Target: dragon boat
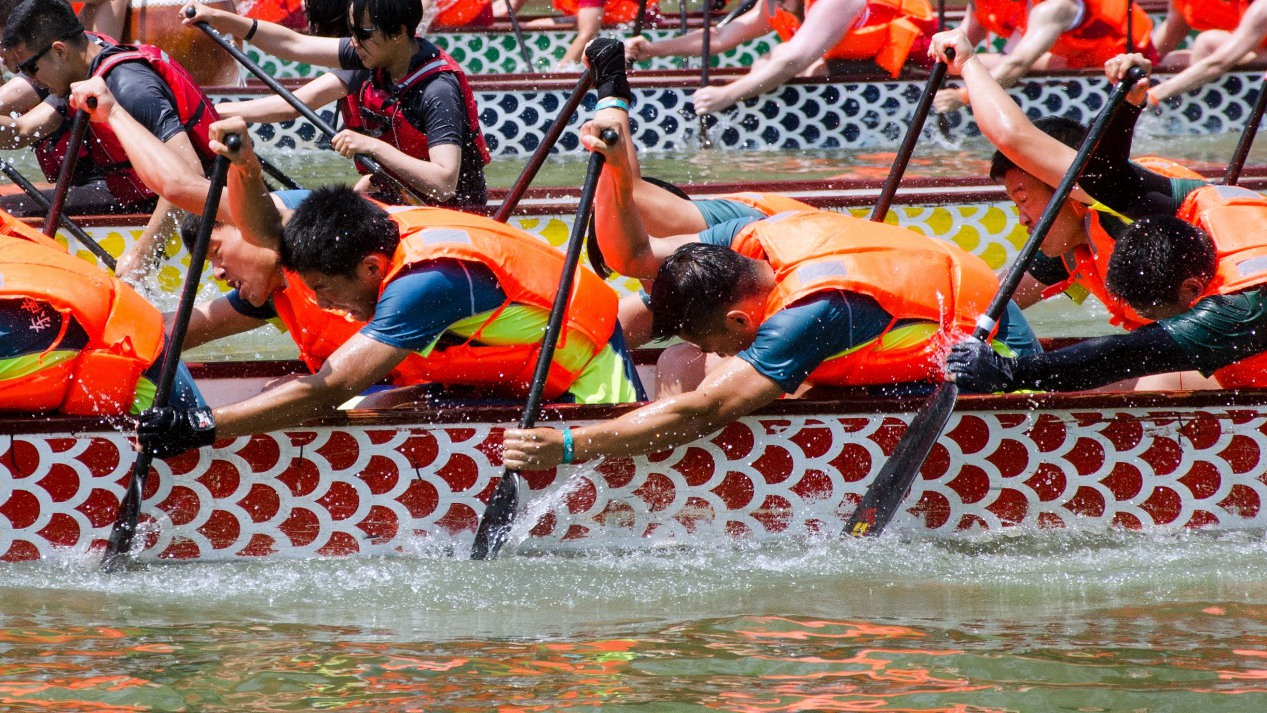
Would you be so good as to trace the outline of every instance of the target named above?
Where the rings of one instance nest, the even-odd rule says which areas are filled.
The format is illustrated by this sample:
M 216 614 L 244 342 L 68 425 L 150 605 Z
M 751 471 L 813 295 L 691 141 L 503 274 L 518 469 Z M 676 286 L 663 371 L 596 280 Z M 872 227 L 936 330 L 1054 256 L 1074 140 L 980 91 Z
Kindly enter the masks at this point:
M 888 530 L 889 536 L 960 537 L 984 531 L 1065 528 L 1167 531 L 1261 529 L 1267 525 L 1267 392 L 1216 392 L 966 396 Z M 153 464 L 136 544 L 141 562 L 184 560 L 216 561 L 378 555 L 466 554 L 485 504 L 501 475 L 500 433 L 518 418 L 519 407 L 486 406 L 402 411 L 353 411 L 279 432 L 221 441 L 213 447 Z M 645 457 L 613 459 L 524 474 L 525 491 L 509 551 L 548 552 L 836 537 L 921 402 L 812 392 L 808 398 L 778 402 L 699 441 Z M 0 559 L 10 561 L 89 558 L 105 543 L 135 456 L 121 422 L 51 417 L 0 418 Z M 197 367 L 196 374 L 212 401 L 236 400 L 296 365 L 252 363 Z M 546 408 L 541 424 L 576 424 L 614 416 L 629 407 L 560 406 Z
M 893 201 L 887 221 L 920 233 L 950 241 L 985 260 L 995 270 L 1011 262 L 1027 236 L 1015 206 L 1000 187 L 984 178 L 907 178 Z M 868 217 L 884 179 L 855 179 L 851 178 L 763 183 L 717 183 L 686 186 L 693 197 L 703 198 L 748 192 L 776 193 L 791 196 L 819 209 L 847 212 L 858 217 Z M 562 249 L 574 222 L 579 189 L 569 188 L 530 189 L 509 223 Z M 149 216 L 145 215 L 126 216 L 100 216 L 75 218 L 87 234 L 113 255 L 119 255 L 138 238 Z M 171 241 L 168 256 L 160 266 L 155 284 L 168 295 L 177 294 L 188 266 L 188 254 L 176 239 Z M 1257 190 L 1267 190 L 1267 167 L 1249 167 L 1242 173 L 1240 185 Z M 77 256 L 94 263 L 95 255 L 63 229 L 57 235 Z M 630 294 L 640 289 L 636 281 L 613 276 L 611 283 L 621 294 Z M 1221 176 L 1221 170 L 1212 165 L 1189 165 L 1210 178 Z M 489 198 L 494 205 L 504 196 L 504 190 L 493 189 Z M 43 225 L 38 219 L 31 219 L 32 225 Z

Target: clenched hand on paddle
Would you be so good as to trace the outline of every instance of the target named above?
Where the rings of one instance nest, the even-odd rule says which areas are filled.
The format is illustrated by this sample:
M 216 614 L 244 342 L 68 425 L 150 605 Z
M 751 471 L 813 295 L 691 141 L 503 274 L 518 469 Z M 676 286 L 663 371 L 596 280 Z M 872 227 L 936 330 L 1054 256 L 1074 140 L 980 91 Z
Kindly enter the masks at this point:
M 956 404 L 959 390 L 955 380 L 947 380 L 938 385 L 934 393 L 916 414 L 890 458 L 883 466 L 846 525 L 845 533 L 854 536 L 878 536 L 893 517 L 936 441 L 947 425 Z M 1138 95 L 1145 87 L 1141 83 L 1147 73 L 1139 66 L 1123 67 L 1119 70 L 1124 78 L 1111 92 L 1108 100 L 1093 124 L 1025 244 L 1009 269 L 987 311 L 979 320 L 970 340 L 958 349 L 979 351 L 993 333 L 1021 279 L 1028 270 L 1050 228 L 1104 132 L 1113 113 L 1132 90 Z M 986 71 L 961 32 L 947 32 L 934 37 L 932 51 L 944 60 L 946 50 L 953 48 L 957 57 L 947 64 L 960 73 Z M 1000 88 L 998 101 L 1010 101 Z

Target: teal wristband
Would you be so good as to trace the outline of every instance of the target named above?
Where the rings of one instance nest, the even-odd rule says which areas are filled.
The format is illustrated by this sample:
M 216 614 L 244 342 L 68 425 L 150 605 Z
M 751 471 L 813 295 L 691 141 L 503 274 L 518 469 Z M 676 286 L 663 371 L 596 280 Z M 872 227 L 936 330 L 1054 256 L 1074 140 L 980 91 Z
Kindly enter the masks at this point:
M 630 110 L 630 106 L 628 102 L 618 97 L 607 97 L 597 102 L 594 110 L 599 111 L 604 109 L 613 108 L 620 109 L 628 113 Z
M 572 464 L 574 457 L 574 442 L 572 430 L 568 427 L 564 427 L 562 430 L 563 449 L 562 464 Z

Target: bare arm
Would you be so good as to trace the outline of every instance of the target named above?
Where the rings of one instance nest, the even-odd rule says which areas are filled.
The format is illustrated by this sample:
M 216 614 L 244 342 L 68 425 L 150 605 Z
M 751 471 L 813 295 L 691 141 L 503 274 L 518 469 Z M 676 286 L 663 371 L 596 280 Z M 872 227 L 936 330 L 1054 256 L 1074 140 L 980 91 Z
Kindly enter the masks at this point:
M 277 430 L 329 413 L 351 397 L 382 379 L 409 354 L 408 350 L 387 346 L 358 333 L 354 335 L 329 358 L 318 373 L 289 381 L 245 401 L 215 409 L 216 435 L 225 438 Z
M 183 345 L 184 351 L 218 339 L 245 332 L 263 325 L 265 321 L 244 315 L 236 310 L 229 302 L 227 298 L 222 297 L 212 301 L 196 305 L 192 313 Z M 166 314 L 165 319 L 170 330 L 172 314 Z
M 1152 42 L 1159 56 L 1163 58 L 1177 47 L 1192 29 L 1174 4 L 1174 0 L 1169 0 L 1166 18 L 1155 27 L 1152 36 Z
M 998 62 L 991 73 L 1000 86 L 1006 88 L 1012 86 L 1029 71 L 1030 67 L 1049 50 L 1077 17 L 1078 5 L 1071 0 L 1046 0 L 1029 11 L 1025 33 L 1009 53 Z
M 243 102 L 224 102 L 217 105 L 217 110 L 222 118 L 239 117 L 251 123 L 273 123 L 290 120 L 299 116 L 299 112 L 280 96 L 275 95 Z M 335 74 L 324 74 L 293 91 L 295 97 L 310 108 L 317 109 L 346 96 L 348 92 L 347 88 Z
M 1150 95 L 1158 102 L 1197 88 L 1225 73 L 1261 44 L 1267 35 L 1267 2 L 1254 2 L 1250 6 L 1240 23 L 1228 39 L 1209 55 L 1194 63 L 1178 74 L 1162 82 L 1151 90 Z
M 756 39 L 771 31 L 762 1 L 757 6 L 726 26 L 713 31 L 710 37 L 710 52 L 714 55 L 732 49 L 742 43 Z M 702 52 L 703 36 L 702 30 L 696 30 L 689 33 L 661 41 L 652 42 L 641 36 L 630 38 L 626 43 L 626 55 L 632 62 L 662 56 L 697 56 Z
M 29 80 L 21 76 L 15 76 L 0 86 L 0 116 L 7 116 L 13 113 L 24 114 L 28 112 L 40 103 L 41 99 Z
M 602 423 L 573 429 L 575 460 L 642 455 L 691 442 L 778 399 L 784 393 L 779 386 L 744 360 L 732 356 L 705 378 L 698 389 L 662 400 Z M 562 459 L 562 433 L 552 427 L 528 430 L 507 429 L 504 442 L 504 457 L 507 467 L 518 469 L 539 469 L 559 464 Z
M 600 110 L 593 120 L 582 127 L 582 141 L 589 148 L 603 153 L 607 158 L 598 186 L 595 203 L 596 231 L 600 248 L 609 265 L 620 274 L 646 280 L 653 279 L 662 261 L 682 244 L 697 241 L 697 235 L 682 235 L 651 240 L 644 227 L 634 199 L 634 181 L 639 180 L 636 166 L 626 148 L 631 142 L 627 115 L 619 108 Z M 620 146 L 608 147 L 598 136 L 606 128 L 612 128 L 618 133 Z
M 765 62 L 753 68 L 748 74 L 725 86 L 703 88 L 695 94 L 696 111 L 700 113 L 714 113 L 744 99 L 771 91 L 797 75 L 823 56 L 826 51 L 838 43 L 865 5 L 865 0 L 820 0 L 807 11 L 801 27 L 790 40 L 776 45 Z
M 456 191 L 461 165 L 461 147 L 456 144 L 446 144 L 432 147 L 428 149 L 429 159 L 423 159 L 406 154 L 390 144 L 378 139 L 350 130 L 343 130 L 331 142 L 332 147 L 342 155 L 351 158 L 358 154 L 365 154 L 374 158 L 383 166 L 397 175 L 414 189 L 438 202 L 444 202 L 452 198 Z
M 933 50 L 939 59 L 945 60 L 945 48 L 954 47 L 956 54 L 955 60 L 950 63 L 951 69 L 962 76 L 969 95 L 975 118 L 982 133 L 989 141 L 1020 168 L 1052 186 L 1058 185 L 1074 159 L 1076 151 L 1036 128 L 1020 107 L 994 79 L 987 68 L 974 53 L 965 36 L 959 30 L 936 34 L 933 39 Z M 1079 202 L 1092 202 L 1081 189 L 1075 188 L 1073 195 Z
M 61 113 L 48 104 L 41 102 L 25 113 L 15 119 L 5 115 L 0 115 L 0 149 L 9 150 L 19 149 L 32 145 L 41 137 L 46 136 L 55 131 L 61 126 L 64 119 Z
M 340 39 L 336 38 L 319 37 L 298 33 L 277 24 L 262 21 L 257 24 L 257 29 L 250 42 L 260 49 L 283 59 L 326 67 L 340 67 L 339 56 Z M 200 31 L 193 27 L 194 23 L 204 21 L 219 32 L 242 38 L 251 31 L 253 19 L 233 13 L 206 7 L 200 3 L 192 2 L 181 9 L 181 18 L 185 25 L 190 26 L 190 31 Z M 195 17 L 187 18 L 184 13 L 189 6 L 195 8 Z

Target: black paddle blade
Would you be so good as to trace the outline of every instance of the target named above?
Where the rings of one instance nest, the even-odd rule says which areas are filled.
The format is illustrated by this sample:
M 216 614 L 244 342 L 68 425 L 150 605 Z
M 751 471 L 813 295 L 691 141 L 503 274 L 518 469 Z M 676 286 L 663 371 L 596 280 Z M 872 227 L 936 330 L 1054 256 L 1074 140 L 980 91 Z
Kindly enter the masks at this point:
M 131 549 L 137 528 L 145 480 L 151 464 L 151 455 L 147 452 L 141 452 L 134 464 L 133 473 L 118 512 L 109 537 L 106 552 L 99 566 L 99 570 L 106 573 L 114 573 L 127 569 L 131 562 Z
M 941 383 L 916 415 L 892 455 L 883 466 L 846 525 L 844 534 L 855 537 L 878 536 L 892 519 L 931 450 L 938 440 L 953 412 L 957 401 L 958 389 L 956 384 L 947 381 Z
M 518 485 L 519 475 L 512 471 L 506 471 L 503 475 L 490 499 L 483 518 L 481 519 L 471 553 L 471 560 L 484 560 L 495 557 L 508 538 L 519 502 Z

